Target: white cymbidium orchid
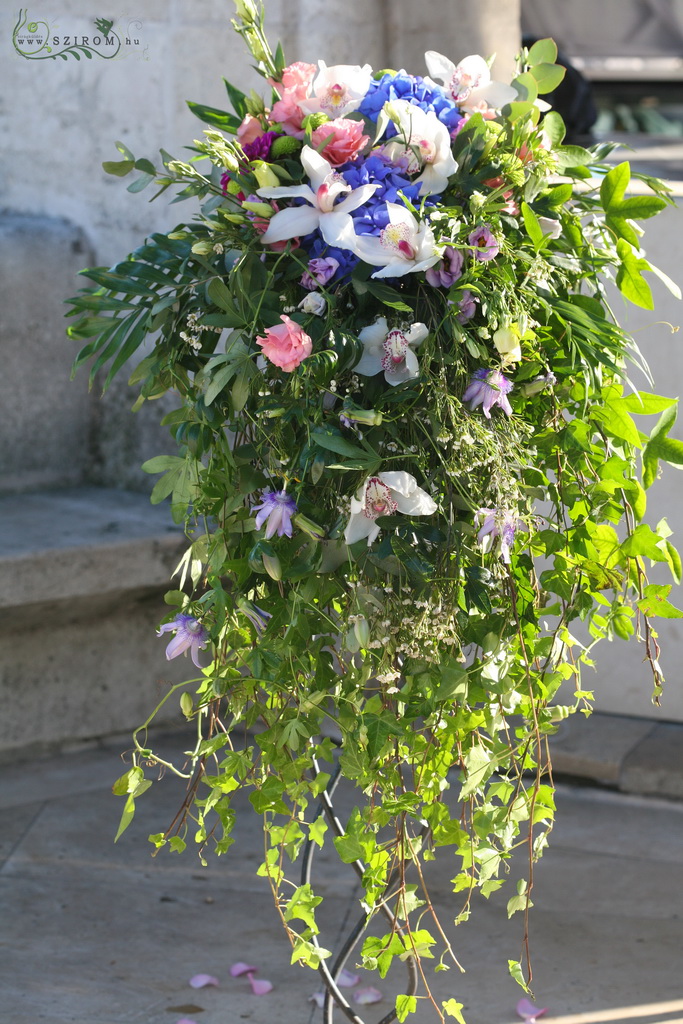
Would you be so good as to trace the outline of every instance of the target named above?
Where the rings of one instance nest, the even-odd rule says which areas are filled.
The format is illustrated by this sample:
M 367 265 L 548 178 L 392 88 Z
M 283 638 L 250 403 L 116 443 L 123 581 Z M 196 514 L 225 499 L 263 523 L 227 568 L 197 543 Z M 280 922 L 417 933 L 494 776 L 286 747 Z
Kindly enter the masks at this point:
M 366 537 L 369 547 L 379 534 L 380 530 L 375 521 L 381 516 L 387 516 L 399 512 L 409 515 L 432 515 L 438 508 L 433 499 L 422 489 L 418 486 L 414 476 L 404 471 L 388 471 L 366 479 L 354 498 L 351 499 L 351 515 L 345 531 L 344 537 L 347 544 L 352 544 Z
M 354 235 L 347 246 L 366 263 L 382 268 L 371 275 L 372 278 L 391 278 L 403 276 L 408 273 L 422 271 L 432 266 L 440 260 L 440 253 L 436 250 L 433 232 L 428 224 L 419 222 L 406 207 L 394 203 L 386 202 L 390 222 L 377 236 L 368 234 Z
M 310 97 L 298 101 L 300 107 L 306 114 L 323 112 L 333 119 L 345 116 L 359 107 L 369 88 L 373 70 L 367 63 L 363 66 L 339 65 L 328 67 L 323 60 L 318 62 L 319 72 L 312 84 L 312 93 Z
M 386 318 L 380 317 L 375 323 L 362 329 L 358 336 L 364 345 L 364 352 L 359 362 L 354 368 L 354 372 L 366 376 L 373 376 L 383 370 L 385 379 L 390 385 L 395 386 L 419 376 L 419 364 L 414 351 L 428 335 L 428 329 L 424 323 L 415 323 L 406 331 L 396 329 L 389 331 Z
M 306 235 L 319 228 L 327 244 L 349 249 L 353 249 L 354 231 L 350 212 L 363 205 L 380 186 L 378 183 L 365 185 L 353 190 L 320 154 L 310 147 L 304 146 L 301 153 L 301 162 L 309 178 L 310 185 L 278 186 L 257 189 L 257 194 L 265 198 L 303 198 L 308 205 L 292 206 L 278 211 L 270 220 L 267 231 L 261 236 L 261 242 L 266 245 Z M 346 197 L 339 202 L 335 201 L 342 195 Z
M 442 192 L 447 186 L 449 177 L 455 173 L 458 167 L 451 150 L 451 139 L 448 130 L 433 111 L 424 112 L 420 107 L 405 100 L 395 100 L 386 104 L 384 110 L 398 128 L 398 135 L 390 139 L 383 147 L 383 151 L 394 164 L 405 157 L 408 165 L 408 172 L 412 174 L 422 169 L 422 173 L 414 180 L 420 184 L 420 196 Z
M 491 79 L 489 67 L 485 60 L 479 55 L 471 55 L 465 58 L 456 65 L 445 56 L 435 51 L 426 51 L 425 59 L 430 76 L 442 82 L 446 90 L 460 109 L 467 113 L 484 112 L 490 109 L 498 110 L 506 104 L 517 99 L 516 90 L 511 86 Z

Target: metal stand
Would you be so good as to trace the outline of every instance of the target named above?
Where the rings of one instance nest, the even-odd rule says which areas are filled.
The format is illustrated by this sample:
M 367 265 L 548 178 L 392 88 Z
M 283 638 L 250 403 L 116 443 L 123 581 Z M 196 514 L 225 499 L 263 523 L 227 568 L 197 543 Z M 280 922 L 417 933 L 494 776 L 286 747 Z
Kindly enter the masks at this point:
M 339 1007 L 351 1024 L 366 1024 L 340 991 L 337 980 L 350 955 L 362 937 L 369 922 L 369 915 L 363 914 L 351 931 L 330 968 L 325 960 L 321 960 L 319 968 L 326 990 L 323 1012 L 323 1024 L 333 1024 L 335 1006 Z M 340 777 L 340 767 L 337 765 L 321 798 L 321 807 L 333 831 L 340 837 L 344 834 L 344 829 L 335 812 L 332 797 Z M 304 845 L 301 884 L 310 884 L 310 878 L 314 845 L 309 838 Z M 418 983 L 418 972 L 415 958 L 411 955 L 405 961 L 408 976 L 407 995 L 415 995 Z M 395 933 L 405 935 L 404 930 L 386 903 L 382 900 L 381 909 Z M 397 1017 L 396 1009 L 392 1009 L 377 1024 L 391 1024 Z M 361 880 L 366 867 L 359 859 L 351 865 Z M 396 879 L 398 872 L 394 871 L 387 883 L 385 894 L 390 890 Z M 314 771 L 319 774 L 318 762 L 313 758 Z M 313 942 L 319 945 L 314 935 Z

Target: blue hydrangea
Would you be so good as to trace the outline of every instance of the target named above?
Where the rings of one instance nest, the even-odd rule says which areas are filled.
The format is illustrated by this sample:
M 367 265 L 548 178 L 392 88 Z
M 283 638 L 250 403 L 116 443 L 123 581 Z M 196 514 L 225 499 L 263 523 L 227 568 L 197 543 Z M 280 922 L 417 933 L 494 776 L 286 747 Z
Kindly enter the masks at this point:
M 348 250 L 327 245 L 318 229 L 301 240 L 301 246 L 306 252 L 310 259 L 326 257 L 336 259 L 340 266 L 326 284 L 327 288 L 347 278 L 360 261 L 358 256 Z
M 433 111 L 451 133 L 457 129 L 462 118 L 461 112 L 441 87 L 433 83 L 428 83 L 418 76 L 410 76 L 404 70 L 397 73 L 386 72 L 379 80 L 372 80 L 368 91 L 358 111 L 376 123 L 380 111 L 386 102 L 401 99 L 415 104 L 425 111 Z M 394 134 L 388 130 L 387 135 Z
M 401 203 L 399 190 L 413 203 L 419 207 L 420 203 L 419 195 L 420 185 L 411 183 L 408 177 L 381 157 L 376 155 L 371 155 L 366 159 L 353 161 L 341 166 L 339 170 L 352 189 L 368 184 L 379 183 L 381 187 L 375 193 L 363 206 L 351 212 L 357 234 L 379 234 L 389 222 L 386 202 Z

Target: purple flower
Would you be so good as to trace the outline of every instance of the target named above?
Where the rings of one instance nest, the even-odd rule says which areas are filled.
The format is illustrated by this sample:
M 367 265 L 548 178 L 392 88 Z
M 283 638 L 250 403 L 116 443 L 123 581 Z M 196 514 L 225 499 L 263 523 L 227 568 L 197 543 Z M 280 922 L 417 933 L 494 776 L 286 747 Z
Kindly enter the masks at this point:
M 473 317 L 476 311 L 476 304 L 478 300 L 469 290 L 464 290 L 461 298 L 458 303 L 459 312 L 455 318 L 460 325 L 465 324 Z
M 494 369 L 479 368 L 474 373 L 462 397 L 462 401 L 469 404 L 470 411 L 481 405 L 485 416 L 490 419 L 490 409 L 497 404 L 508 416 L 512 416 L 512 409 L 507 397 L 514 385 L 505 377 L 500 370 Z
M 283 490 L 277 492 L 269 491 L 263 493 L 261 504 L 253 506 L 253 511 L 257 511 L 256 526 L 258 530 L 266 523 L 265 538 L 269 539 L 277 532 L 278 536 L 292 537 L 292 528 L 291 517 L 297 512 L 297 505 L 293 498 Z
M 475 514 L 476 525 L 480 526 L 477 536 L 477 540 L 485 552 L 491 549 L 497 541 L 502 559 L 506 564 L 510 564 L 510 550 L 513 543 L 516 531 L 523 523 L 515 514 L 508 510 L 503 510 L 487 508 L 480 508 Z
M 267 161 L 269 157 L 272 144 L 274 140 L 282 135 L 283 133 L 268 131 L 251 142 L 242 144 L 242 149 L 248 161 L 257 160 L 262 160 Z
M 310 291 L 315 290 L 318 286 L 327 284 L 339 268 L 339 261 L 330 257 L 324 258 L 314 258 L 309 261 L 308 268 L 301 278 L 300 284 L 306 289 Z
M 179 613 L 172 622 L 162 624 L 157 634 L 161 636 L 164 632 L 175 631 L 175 635 L 166 648 L 166 658 L 170 660 L 185 652 L 189 647 L 192 660 L 196 667 L 202 668 L 198 658 L 198 651 L 206 646 L 209 638 L 208 633 L 195 617 Z
M 448 245 L 444 251 L 441 262 L 434 267 L 427 269 L 425 276 L 428 283 L 435 287 L 449 287 L 461 277 L 464 260 L 462 252 Z
M 238 601 L 238 609 L 248 618 L 259 635 L 263 633 L 268 623 L 268 620 L 272 617 L 271 614 L 261 609 L 252 602 L 241 597 Z
M 479 226 L 472 231 L 468 237 L 468 241 L 475 249 L 474 254 L 476 259 L 482 262 L 488 261 L 496 257 L 500 251 L 500 247 L 497 240 L 488 226 L 484 224 Z

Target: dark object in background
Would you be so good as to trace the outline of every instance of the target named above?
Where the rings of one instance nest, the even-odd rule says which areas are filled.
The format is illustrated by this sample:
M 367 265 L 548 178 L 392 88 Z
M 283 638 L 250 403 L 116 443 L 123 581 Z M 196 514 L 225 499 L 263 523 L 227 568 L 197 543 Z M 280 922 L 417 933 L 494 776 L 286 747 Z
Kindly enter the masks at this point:
M 566 69 L 565 78 L 553 92 L 542 97 L 561 115 L 567 128 L 565 143 L 580 143 L 585 144 L 591 142 L 591 131 L 598 117 L 598 113 L 591 84 L 571 63 L 559 49 L 556 62 Z M 536 40 L 536 37 L 524 35 L 522 42 L 525 47 L 530 48 Z

